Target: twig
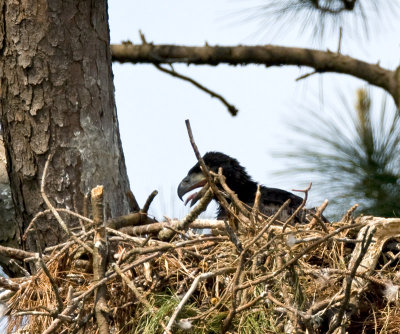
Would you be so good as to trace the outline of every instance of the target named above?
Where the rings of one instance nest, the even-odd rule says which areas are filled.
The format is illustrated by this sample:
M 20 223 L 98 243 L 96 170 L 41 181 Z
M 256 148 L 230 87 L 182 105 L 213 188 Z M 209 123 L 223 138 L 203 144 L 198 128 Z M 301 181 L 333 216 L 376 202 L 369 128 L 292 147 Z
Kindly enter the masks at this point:
M 203 173 L 206 178 L 207 182 L 212 190 L 214 195 L 223 208 L 228 212 L 230 211 L 229 208 L 229 204 L 213 181 L 211 175 L 200 154 L 194 139 L 192 131 L 190 124 L 190 120 L 189 122 L 188 118 L 185 122 L 187 129 L 189 137 L 190 142 L 196 157 L 200 165 L 201 169 Z
M 340 221 L 343 222 L 347 222 L 350 218 L 353 212 L 357 209 L 359 205 L 358 204 L 354 204 L 346 213 L 342 218 Z
M 295 79 L 295 81 L 299 81 L 307 78 L 315 74 L 319 73 L 318 69 L 300 76 L 299 77 Z
M 271 225 L 280 215 L 283 210 L 289 205 L 290 201 L 290 199 L 288 199 L 278 210 L 268 221 L 258 234 L 246 245 L 245 249 L 247 250 L 255 243 L 259 240 Z
M 237 236 L 232 228 L 225 219 L 224 221 L 225 227 L 227 233 L 230 240 L 235 246 L 238 252 L 241 253 L 243 250 L 243 248 L 239 238 Z
M 219 100 L 225 105 L 229 112 L 232 116 L 236 116 L 238 112 L 238 110 L 235 106 L 231 104 L 221 95 L 207 88 L 203 85 L 191 78 L 187 76 L 183 75 L 179 73 L 174 70 L 169 70 L 165 68 L 154 62 L 153 65 L 159 70 L 172 76 L 183 80 L 189 82 L 212 97 L 216 98 Z
M 57 284 L 56 284 L 47 267 L 43 260 L 42 255 L 40 250 L 39 252 L 39 262 L 43 271 L 48 278 L 51 286 L 56 298 L 57 306 L 56 314 L 60 314 L 62 311 L 64 307 L 63 306 L 63 302 L 59 293 Z
M 257 189 L 253 206 L 252 211 L 252 215 L 255 217 L 256 214 L 259 209 L 260 198 L 261 198 L 260 184 L 257 184 Z
M 110 219 L 105 222 L 105 225 L 113 229 L 119 229 L 130 226 L 144 225 L 158 222 L 154 219 L 149 217 L 146 213 L 142 212 L 136 212 L 130 214 Z
M 181 222 L 178 220 L 173 220 L 170 222 L 162 222 L 139 226 L 125 227 L 121 229 L 121 232 L 131 235 L 145 235 L 157 233 L 163 229 L 167 226 L 171 226 L 174 227 Z M 214 220 L 198 219 L 193 222 L 190 225 L 191 228 L 205 229 L 206 228 L 214 229 L 224 231 L 224 222 L 221 220 Z
M 330 326 L 327 334 L 332 334 L 338 327 L 342 325 L 342 320 L 349 302 L 350 301 L 351 287 L 353 280 L 356 274 L 357 269 L 361 262 L 372 240 L 375 230 L 375 228 L 370 229 L 368 226 L 363 237 L 363 241 L 360 252 L 357 258 L 354 263 L 349 275 L 347 276 L 346 280 L 344 296 L 341 306 L 336 316 Z
M 343 34 L 343 30 L 342 25 L 339 29 L 339 37 L 338 44 L 337 53 L 340 54 L 341 52 L 341 47 Z
M 1 287 L 8 290 L 14 291 L 18 291 L 20 288 L 20 284 L 19 284 L 15 282 L 10 279 L 3 277 L 0 276 L 0 287 Z
M 311 316 L 308 314 L 290 306 L 283 303 L 282 303 L 274 297 L 272 296 L 271 292 L 268 292 L 267 294 L 267 298 L 280 307 L 281 307 L 287 310 L 292 313 L 300 315 L 304 320 L 311 320 L 312 316 Z
M 237 312 L 237 305 L 241 303 L 237 299 L 237 295 L 239 291 L 237 287 L 241 282 L 242 273 L 244 268 L 244 265 L 248 256 L 247 248 L 241 252 L 233 279 L 232 280 L 232 285 L 231 308 L 226 318 L 224 319 L 222 329 L 222 333 L 226 333 L 230 327 L 232 323 L 234 317 Z
M 51 334 L 56 333 L 56 332 L 60 326 L 61 326 L 62 322 L 61 318 L 56 318 L 51 324 L 42 334 Z M 61 316 L 68 316 L 74 312 L 79 305 L 78 301 L 77 303 L 73 303 L 66 308 L 64 310 L 60 315 Z
M 257 279 L 248 282 L 238 286 L 238 289 L 245 289 L 258 284 L 266 282 L 270 280 L 278 275 L 285 269 L 295 263 L 306 254 L 308 253 L 322 243 L 336 235 L 344 230 L 352 228 L 355 228 L 366 225 L 363 222 L 358 224 L 350 225 L 343 226 L 335 230 L 329 234 L 318 240 L 304 249 L 301 253 L 298 254 L 290 260 L 282 267 L 270 274 L 262 276 Z
M 228 273 L 230 268 L 227 269 L 225 268 L 218 270 L 214 272 L 209 272 L 203 273 L 197 276 L 194 280 L 191 286 L 176 308 L 169 321 L 166 327 L 164 334 L 166 334 L 167 331 L 171 331 L 176 319 L 183 307 L 186 303 L 197 287 L 200 282 L 209 278 Z
M 143 207 L 140 211 L 140 213 L 142 213 L 147 214 L 151 204 L 154 199 L 158 194 L 158 191 L 156 190 L 154 190 L 148 197 Z
M 132 291 L 139 302 L 143 304 L 143 305 L 151 310 L 155 309 L 154 308 L 146 299 L 142 297 L 140 293 L 134 284 L 132 280 L 131 280 L 124 274 L 119 266 L 115 263 L 113 263 L 112 266 L 113 268 L 121 278 L 125 281 L 128 286 Z
M 171 225 L 171 227 L 180 230 L 187 230 L 189 226 L 201 213 L 205 211 L 208 205 L 211 201 L 213 199 L 213 195 L 212 190 L 208 189 L 205 194 L 200 200 L 199 202 L 195 207 L 182 221 L 177 224 Z M 159 232 L 158 236 L 160 240 L 170 240 L 176 233 L 172 230 L 163 229 Z
M 245 217 L 249 217 L 250 215 L 249 211 L 246 208 L 235 193 L 235 192 L 230 189 L 226 183 L 226 179 L 224 175 L 222 174 L 223 172 L 222 167 L 219 167 L 217 176 L 220 183 L 223 188 L 228 194 L 231 200 L 234 204 Z M 210 174 L 214 174 L 211 171 Z
M 292 190 L 298 192 L 302 192 L 304 193 L 304 197 L 301 204 L 295 210 L 292 214 L 285 222 L 283 226 L 282 232 L 284 232 L 287 226 L 292 223 L 293 220 L 297 215 L 304 207 L 307 201 L 308 197 L 308 193 L 312 186 L 312 185 L 311 181 L 310 183 L 306 189 L 302 190 Z
M 37 219 L 38 219 L 47 214 L 52 213 L 52 209 L 47 209 L 45 210 L 40 212 L 35 215 L 29 224 L 23 236 L 22 235 L 23 240 L 26 240 L 27 236 L 27 234 L 31 231 L 34 224 L 36 223 Z M 82 215 L 70 210 L 62 208 L 55 208 L 56 212 L 66 213 L 73 216 L 77 217 L 77 218 L 86 222 L 90 224 L 93 224 L 93 220 L 86 217 L 87 216 Z
M 29 258 L 33 257 L 36 258 L 38 257 L 38 253 L 25 251 L 24 250 L 16 249 L 16 248 L 1 246 L 0 244 L 0 254 L 5 255 L 10 258 L 16 259 L 19 260 L 26 260 L 24 259 Z
M 320 218 L 321 218 L 323 212 L 326 208 L 329 202 L 328 203 L 328 199 L 325 199 L 325 200 L 317 209 L 315 214 L 308 227 L 309 227 L 310 230 L 318 223 L 321 227 L 326 233 L 330 233 L 329 232 L 327 228 Z

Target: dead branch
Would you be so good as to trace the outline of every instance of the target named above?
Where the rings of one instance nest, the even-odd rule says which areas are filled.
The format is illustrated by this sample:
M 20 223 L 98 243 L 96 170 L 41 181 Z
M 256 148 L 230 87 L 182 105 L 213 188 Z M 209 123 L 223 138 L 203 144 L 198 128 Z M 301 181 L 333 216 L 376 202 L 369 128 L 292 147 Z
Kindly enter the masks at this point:
M 24 260 L 28 258 L 36 258 L 38 257 L 38 253 L 30 252 L 19 249 L 14 248 L 10 247 L 0 246 L 0 253 L 5 255 L 8 257 L 18 260 Z
M 297 215 L 304 207 L 307 201 L 308 197 L 308 193 L 312 186 L 312 183 L 310 183 L 308 187 L 306 189 L 302 190 L 293 190 L 295 191 L 304 193 L 304 197 L 302 202 L 299 207 L 297 207 L 290 217 L 284 223 L 282 232 L 284 232 L 287 226 L 291 224 L 292 224 L 293 220 Z
M 152 202 L 157 195 L 158 195 L 158 191 L 156 190 L 154 190 L 148 197 L 143 207 L 140 211 L 142 213 L 147 214 L 148 211 Z
M 323 212 L 326 208 L 329 202 L 327 198 L 317 209 L 315 215 L 311 221 L 309 225 L 310 230 L 311 229 L 318 223 L 321 227 L 326 233 L 330 233 L 329 232 L 327 228 L 321 219 L 322 214 Z
M 159 232 L 168 226 L 175 228 L 175 225 L 177 225 L 181 222 L 178 220 L 172 220 L 169 222 L 163 222 L 150 224 L 141 226 L 127 227 L 121 229 L 120 231 L 129 235 L 141 235 L 154 234 Z M 207 228 L 224 231 L 224 222 L 221 220 L 214 220 L 198 219 L 190 224 L 190 227 L 196 229 L 205 229 Z
M 149 217 L 146 213 L 142 212 L 135 212 L 137 213 L 132 213 L 127 215 L 121 216 L 107 220 L 105 223 L 106 226 L 110 228 L 115 229 L 117 230 L 125 227 L 142 225 L 156 223 L 155 219 Z
M 96 230 L 94 238 L 93 261 L 93 273 L 94 281 L 100 281 L 105 277 L 108 249 L 106 239 L 106 229 L 104 225 L 103 210 L 104 210 L 103 203 L 103 186 L 98 186 L 92 189 L 91 195 L 93 219 Z M 107 288 L 105 284 L 101 284 L 95 291 L 95 302 L 94 306 L 98 329 L 100 334 L 109 334 L 109 329 L 108 318 L 109 309 L 107 305 Z
M 235 106 L 231 104 L 221 95 L 209 89 L 203 85 L 191 78 L 187 76 L 185 76 L 179 73 L 174 70 L 169 70 L 163 67 L 158 64 L 154 63 L 154 66 L 159 70 L 172 76 L 183 80 L 189 82 L 198 88 L 211 96 L 211 97 L 216 98 L 221 101 L 221 103 L 225 105 L 228 111 L 232 116 L 236 116 L 238 112 L 238 110 Z

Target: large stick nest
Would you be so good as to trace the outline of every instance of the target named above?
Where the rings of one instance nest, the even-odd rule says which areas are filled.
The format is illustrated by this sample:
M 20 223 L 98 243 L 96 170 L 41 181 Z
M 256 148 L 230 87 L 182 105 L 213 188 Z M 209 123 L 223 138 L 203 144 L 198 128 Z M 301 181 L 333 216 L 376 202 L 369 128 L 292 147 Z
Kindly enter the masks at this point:
M 277 220 L 277 216 L 265 217 L 254 208 L 250 208 L 245 216 L 234 203 L 228 208 L 231 213 L 230 222 L 196 220 L 188 226 L 208 229 L 201 234 L 195 233 L 191 228 L 178 231 L 183 221 L 173 221 L 126 227 L 117 230 L 102 224 L 97 226 L 91 219 L 86 219 L 85 229 L 76 233 L 62 244 L 45 249 L 27 260 L 37 264 L 37 273 L 23 278 L 7 280 L 8 297 L 9 332 L 39 333 L 97 333 L 100 327 L 96 314 L 100 286 L 105 288 L 105 306 L 102 310 L 111 333 L 180 333 L 190 328 L 190 333 L 219 333 L 228 331 L 240 333 L 317 333 L 336 332 L 343 327 L 350 333 L 397 333 L 400 325 L 400 310 L 398 300 L 398 244 L 394 237 L 400 233 L 400 220 L 368 217 L 351 218 L 351 209 L 340 222 L 325 224 L 316 215 L 310 223 L 294 226 Z M 96 252 L 90 253 L 77 239 L 93 251 L 102 241 L 107 249 L 104 274 L 95 280 Z M 164 242 L 158 238 L 166 228 L 173 233 L 172 239 Z M 107 238 L 95 241 L 99 231 L 107 234 Z M 131 223 L 138 223 L 133 217 L 144 213 L 131 214 Z
M 254 208 L 246 207 L 227 186 L 221 171 L 217 174 L 210 173 L 199 155 L 188 125 L 190 139 L 208 182 L 202 191 L 203 196 L 194 209 L 181 221 L 156 222 L 146 214 L 154 194 L 150 196 L 143 209 L 129 215 L 104 221 L 103 212 L 103 190 L 101 186 L 91 190 L 92 214 L 87 211 L 82 215 L 63 209 L 54 208 L 44 192 L 44 182 L 50 156 L 44 170 L 42 186 L 42 196 L 49 209 L 33 218 L 24 236 L 37 239 L 37 253 L 1 247 L 2 252 L 12 258 L 30 264 L 31 274 L 21 267 L 26 277 L 0 280 L 0 285 L 4 290 L 0 298 L 8 307 L 8 333 L 181 333 L 187 331 L 194 333 L 397 333 L 400 326 L 400 308 L 398 297 L 400 244 L 397 239 L 400 235 L 400 218 L 352 217 L 356 206 L 350 209 L 339 222 L 329 224 L 320 219 L 327 202 L 323 203 L 307 224 L 293 225 L 296 212 L 285 221 L 280 221 L 280 214 L 288 202 L 272 217 L 266 217 L 258 211 L 259 190 L 256 194 Z M 52 213 L 66 236 L 64 243 L 42 249 L 38 232 L 38 220 Z M 198 216 L 212 199 L 216 198 L 230 217 L 227 221 L 199 220 Z M 78 230 L 67 225 L 60 214 L 78 217 L 80 224 Z M 303 203 L 297 210 L 302 210 L 306 203 L 308 187 Z

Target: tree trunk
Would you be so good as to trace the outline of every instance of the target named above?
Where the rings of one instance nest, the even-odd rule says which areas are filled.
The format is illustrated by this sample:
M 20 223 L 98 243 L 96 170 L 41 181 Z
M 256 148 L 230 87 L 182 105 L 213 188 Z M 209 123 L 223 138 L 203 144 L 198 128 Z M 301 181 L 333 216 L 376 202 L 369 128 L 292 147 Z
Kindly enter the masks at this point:
M 128 204 L 125 194 L 130 189 L 120 139 L 114 98 L 109 41 L 108 18 L 106 1 L 67 0 L 0 0 L 1 11 L 0 30 L 1 120 L 6 151 L 7 165 L 15 208 L 18 231 L 16 237 L 22 247 L 28 250 L 36 249 L 36 233 L 31 234 L 24 243 L 21 237 L 34 215 L 46 208 L 40 193 L 40 183 L 45 163 L 50 153 L 54 153 L 47 173 L 45 190 L 53 205 L 81 212 L 84 194 L 89 192 L 96 185 L 104 185 L 105 193 L 104 201 L 106 218 L 128 213 Z M 61 240 L 64 234 L 54 219 L 40 219 L 37 226 L 42 246 L 53 244 Z M 67 223 L 74 224 L 74 219 L 65 217 Z

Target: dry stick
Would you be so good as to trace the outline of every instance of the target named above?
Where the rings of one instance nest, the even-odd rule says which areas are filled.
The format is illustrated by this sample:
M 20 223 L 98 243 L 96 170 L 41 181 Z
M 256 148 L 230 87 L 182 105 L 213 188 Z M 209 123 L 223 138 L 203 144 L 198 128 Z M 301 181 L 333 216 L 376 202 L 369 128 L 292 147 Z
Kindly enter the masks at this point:
M 194 280 L 191 286 L 176 308 L 169 321 L 166 327 L 166 331 L 171 331 L 172 327 L 174 324 L 176 319 L 183 307 L 186 303 L 197 287 L 201 280 L 202 281 L 222 274 L 226 274 L 232 271 L 232 268 L 224 268 L 218 270 L 214 272 L 209 272 L 203 273 L 197 276 Z M 164 334 L 166 333 L 165 331 Z
M 108 252 L 106 240 L 106 229 L 104 225 L 104 219 L 103 212 L 104 208 L 103 203 L 103 186 L 98 186 L 92 189 L 91 194 L 93 221 L 94 221 L 96 230 L 94 238 L 93 261 L 93 275 L 94 281 L 100 281 L 105 277 L 107 256 Z M 106 284 L 102 284 L 97 289 L 95 293 L 94 303 L 94 307 L 99 334 L 106 334 L 110 333 L 107 318 L 109 311 L 106 298 L 107 290 Z
M 169 70 L 164 68 L 158 64 L 158 60 L 156 56 L 152 64 L 157 68 L 157 69 L 172 76 L 189 82 L 201 90 L 202 90 L 213 97 L 217 98 L 218 99 L 225 105 L 232 116 L 236 115 L 238 111 L 235 106 L 234 106 L 230 104 L 220 95 L 210 90 L 193 79 L 189 77 L 183 75 L 176 72 L 171 65 L 172 70 Z M 142 43 L 142 45 L 148 45 L 144 35 L 140 30 L 139 32 Z
M 46 247 L 44 250 L 44 252 L 51 252 L 55 250 L 60 248 L 64 248 L 66 246 L 70 247 L 72 245 L 76 242 L 72 240 L 69 240 L 69 241 L 52 246 Z M 89 231 L 83 234 L 77 234 L 77 237 L 80 239 L 84 239 L 88 237 L 95 232 L 92 230 Z
M 213 197 L 212 190 L 208 189 L 205 194 L 200 200 L 198 204 L 195 207 L 180 223 L 170 226 L 179 230 L 186 230 L 189 226 L 201 213 L 205 211 L 208 205 L 211 201 Z M 158 235 L 159 239 L 164 240 L 170 240 L 175 234 L 174 230 L 170 230 L 162 229 Z
M 31 257 L 36 258 L 38 257 L 38 253 L 26 251 L 10 247 L 0 246 L 0 254 L 5 255 L 8 257 L 19 260 L 24 260 Z
M 156 63 L 156 60 L 153 64 L 157 69 L 172 76 L 183 80 L 189 82 L 212 97 L 214 97 L 221 101 L 227 108 L 229 112 L 232 116 L 236 116 L 238 112 L 238 110 L 235 106 L 231 104 L 221 95 L 207 88 L 203 85 L 191 78 L 187 76 L 183 75 L 179 73 L 174 70 L 169 70 L 163 67 Z
M 163 242 L 159 245 L 154 246 L 150 247 L 136 247 L 127 252 L 124 257 L 124 261 L 129 258 L 133 255 L 139 254 L 141 255 L 156 252 L 165 252 L 173 249 L 177 249 L 189 246 L 189 245 L 193 245 L 197 243 L 204 243 L 204 241 L 214 242 L 227 241 L 226 237 L 205 237 L 207 238 L 194 239 L 192 240 L 182 241 L 175 243 L 169 243 Z
M 289 294 L 288 288 L 285 281 L 285 275 L 283 275 L 282 280 L 282 284 L 281 286 L 282 296 L 286 304 L 287 305 L 291 305 L 293 304 L 293 300 L 292 295 Z M 292 312 L 287 316 L 289 317 L 289 321 L 292 322 L 292 326 L 296 332 L 298 330 L 297 326 L 298 318 L 297 319 L 298 312 Z M 277 259 L 277 263 L 278 267 L 282 267 L 284 265 L 282 256 L 278 256 Z M 288 268 L 288 273 L 289 271 L 292 275 L 291 270 L 291 269 L 294 270 L 293 266 Z M 277 245 L 279 250 L 282 250 L 282 244 L 278 244 L 280 245 Z
M 154 309 L 154 308 L 146 299 L 142 297 L 139 291 L 136 287 L 133 281 L 128 278 L 122 271 L 120 267 L 115 263 L 113 263 L 112 266 L 113 268 L 120 277 L 126 282 L 127 286 L 131 289 L 135 296 L 138 300 L 141 303 L 146 307 L 150 309 Z
M 304 198 L 302 202 L 299 207 L 297 207 L 295 211 L 293 213 L 285 222 L 282 229 L 282 233 L 283 233 L 288 225 L 292 223 L 293 220 L 300 211 L 301 210 L 303 209 L 307 201 L 308 197 L 308 193 L 312 186 L 312 185 L 311 181 L 309 185 L 306 189 L 302 190 L 292 190 L 298 192 L 303 192 L 304 194 Z
M 133 237 L 127 234 L 117 230 L 107 227 L 106 226 L 106 231 L 109 233 L 116 235 L 122 238 L 127 241 L 131 241 L 137 244 L 139 242 L 137 237 Z M 152 236 L 150 235 L 149 235 L 150 237 Z
M 83 201 L 83 216 L 88 217 L 89 217 L 89 195 L 87 192 L 84 196 Z
M 196 157 L 201 167 L 201 169 L 209 185 L 213 192 L 214 196 L 216 196 L 218 201 L 225 209 L 229 210 L 229 205 L 225 198 L 224 197 L 220 192 L 218 188 L 213 181 L 211 175 L 200 154 L 194 139 L 190 124 L 190 121 L 187 119 L 185 122 L 187 129 L 189 137 L 190 142 Z
M 322 243 L 330 239 L 334 236 L 343 231 L 343 230 L 361 227 L 367 225 L 364 223 L 355 224 L 348 226 L 348 225 L 340 227 L 329 234 L 318 240 L 304 249 L 301 253 L 298 254 L 290 260 L 282 267 L 270 274 L 262 276 L 257 279 L 248 282 L 241 285 L 236 288 L 238 289 L 245 289 L 258 284 L 263 283 L 270 280 L 280 274 L 283 270 L 297 262 L 298 260 Z
M 48 278 L 50 282 L 50 284 L 55 295 L 56 296 L 57 308 L 56 312 L 53 313 L 57 315 L 63 310 L 63 302 L 59 293 L 57 284 L 56 283 L 50 273 L 46 265 L 43 260 L 41 248 L 38 241 L 37 243 L 39 252 L 39 262 L 42 269 L 45 274 Z
M 385 287 L 387 286 L 387 282 L 378 278 L 371 276 L 366 273 L 364 273 L 356 272 L 355 275 L 356 277 L 360 277 L 371 282 L 372 283 Z M 324 268 L 324 273 L 330 274 L 335 275 L 333 274 L 351 275 L 351 271 L 350 270 L 346 270 L 330 268 Z M 314 275 L 319 273 L 318 270 L 314 269 L 303 269 L 302 272 L 306 274 Z
M 74 303 L 78 302 L 83 299 L 90 295 L 95 290 L 100 286 L 104 284 L 108 281 L 118 276 L 115 272 L 107 272 L 104 278 L 99 281 L 95 283 L 87 290 L 83 292 L 79 295 L 75 297 L 72 301 Z M 121 272 L 125 272 L 139 265 L 149 261 L 154 258 L 158 257 L 163 254 L 161 253 L 163 252 L 157 252 L 146 257 L 139 259 L 123 268 Z
M 46 162 L 45 165 L 42 177 L 41 187 L 40 191 L 43 199 L 48 207 L 51 211 L 60 225 L 67 234 L 69 236 L 83 247 L 89 252 L 93 255 L 93 250 L 82 241 L 75 236 L 69 229 L 65 223 L 62 219 L 58 212 L 53 205 L 52 205 L 47 196 L 44 189 L 45 187 L 46 176 L 48 167 L 54 153 L 50 153 Z
M 224 321 L 223 326 L 222 332 L 225 333 L 229 328 L 234 317 L 237 312 L 237 295 L 238 291 L 237 287 L 240 283 L 239 280 L 242 275 L 243 268 L 246 261 L 246 257 L 248 257 L 248 251 L 250 247 L 260 239 L 272 223 L 278 218 L 281 213 L 289 204 L 291 200 L 287 200 L 261 230 L 246 246 L 242 251 L 239 258 L 239 262 L 234 277 L 232 281 L 233 282 L 232 287 L 232 308 Z
M 238 289 L 237 291 L 237 286 L 241 283 L 240 280 L 241 277 L 248 252 L 247 253 L 248 248 L 246 247 L 241 253 L 239 259 L 235 274 L 232 280 L 232 307 L 227 316 L 224 320 L 223 323 L 222 329 L 222 333 L 226 333 L 227 331 L 230 327 L 233 319 L 237 312 L 237 304 L 240 304 L 240 302 L 238 303 L 237 297 Z
M 275 222 L 285 208 L 289 205 L 290 201 L 290 199 L 289 199 L 283 203 L 283 204 L 278 210 L 270 219 L 256 236 L 246 245 L 245 250 L 247 250 L 255 243 L 259 240 L 271 225 L 271 224 Z
M 222 167 L 219 167 L 217 176 L 220 183 L 223 188 L 228 194 L 233 203 L 234 203 L 239 210 L 245 217 L 249 217 L 250 215 L 249 211 L 248 211 L 244 205 L 239 199 L 235 192 L 230 189 L 226 183 L 226 179 L 224 175 L 221 173 L 223 172 Z M 210 172 L 211 175 L 215 174 L 212 172 Z
M 61 325 L 62 324 L 62 320 L 59 318 L 58 318 L 54 320 L 50 325 L 42 334 L 51 334 L 56 333 L 56 332 Z M 64 309 L 64 311 L 59 315 L 62 316 L 68 316 L 74 312 L 79 305 L 78 301 L 77 303 L 72 303 L 71 305 Z
M 131 235 L 147 235 L 153 233 L 157 233 L 163 229 L 167 226 L 178 224 L 181 222 L 177 220 L 173 220 L 170 222 L 164 222 L 149 224 L 141 226 L 125 227 L 121 229 L 122 232 Z M 224 230 L 224 222 L 221 220 L 214 220 L 198 219 L 190 224 L 190 227 L 202 229 L 205 228 Z
M 0 276 L 0 287 L 11 291 L 18 291 L 20 288 L 20 284 L 19 284 L 15 282 L 10 279 Z
M 153 306 L 143 297 L 142 297 L 140 293 L 136 287 L 133 281 L 128 278 L 122 271 L 120 267 L 115 263 L 114 262 L 112 266 L 114 269 L 118 274 L 126 283 L 130 289 L 131 289 L 135 296 L 139 301 L 141 303 L 146 307 L 154 312 L 157 308 Z M 162 327 L 166 330 L 167 333 L 169 333 L 163 321 L 161 320 L 160 322 Z
M 356 204 L 352 206 L 346 213 L 342 218 L 340 221 L 341 222 L 347 222 L 350 218 L 353 212 L 358 208 L 358 204 Z
M 357 269 L 361 262 L 371 242 L 376 229 L 372 228 L 370 233 L 370 228 L 367 228 L 363 237 L 363 240 L 360 252 L 351 270 L 350 275 L 347 276 L 346 281 L 344 297 L 340 308 L 336 318 L 333 323 L 329 328 L 327 334 L 333 333 L 338 327 L 342 325 L 342 320 L 346 309 L 350 300 L 351 290 L 351 286 L 353 281 L 356 274 Z
M 228 223 L 225 219 L 224 221 L 226 232 L 227 233 L 230 240 L 234 245 L 236 248 L 239 254 L 243 251 L 243 248 L 240 240 L 235 233 L 233 229 Z
M 320 219 L 323 212 L 326 208 L 329 202 L 328 199 L 324 199 L 326 200 L 318 207 L 314 216 L 309 225 L 309 228 L 310 230 L 318 223 L 321 227 L 326 233 L 330 233 L 324 223 Z
M 156 220 L 148 217 L 146 213 L 142 212 L 137 212 L 121 216 L 107 220 L 105 223 L 106 226 L 115 229 L 119 229 L 130 226 L 145 225 L 153 223 L 157 222 L 156 221 Z
M 267 295 L 266 291 L 263 291 L 261 294 L 252 300 L 245 304 L 244 304 L 237 308 L 236 312 L 239 313 L 248 309 L 252 307 L 259 302 L 264 299 Z
M 158 195 L 158 191 L 156 190 L 154 190 L 148 197 L 143 207 L 140 211 L 142 213 L 147 214 L 148 211 L 152 202 L 157 195 Z
M 23 240 L 26 240 L 27 236 L 27 235 L 31 230 L 33 226 L 36 222 L 36 220 L 45 215 L 49 213 L 52 213 L 52 210 L 48 209 L 45 210 L 40 212 L 35 215 L 29 224 L 23 236 Z M 90 219 L 73 211 L 67 209 L 59 208 L 54 209 L 58 212 L 66 213 L 76 217 L 81 220 L 85 221 L 91 224 L 93 224 L 93 220 Z
M 292 313 L 299 315 L 305 320 L 311 320 L 311 315 L 308 314 L 304 312 L 290 306 L 282 303 L 278 300 L 272 296 L 271 292 L 268 292 L 267 294 L 267 298 L 280 307 L 281 307 Z
M 261 184 L 257 184 L 257 190 L 255 196 L 254 205 L 253 203 L 252 214 L 254 220 L 256 216 L 256 215 L 259 210 L 259 205 L 261 196 L 260 185 Z
M 307 314 L 311 315 L 315 315 L 320 312 L 325 313 L 326 309 L 331 305 L 333 305 L 342 300 L 343 300 L 344 296 L 344 294 L 340 294 L 342 295 L 337 295 L 333 297 L 334 298 L 329 297 L 326 299 L 315 303 L 307 310 Z

